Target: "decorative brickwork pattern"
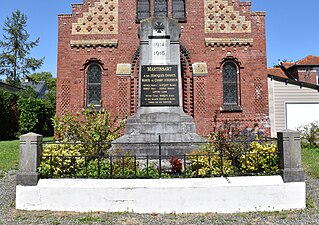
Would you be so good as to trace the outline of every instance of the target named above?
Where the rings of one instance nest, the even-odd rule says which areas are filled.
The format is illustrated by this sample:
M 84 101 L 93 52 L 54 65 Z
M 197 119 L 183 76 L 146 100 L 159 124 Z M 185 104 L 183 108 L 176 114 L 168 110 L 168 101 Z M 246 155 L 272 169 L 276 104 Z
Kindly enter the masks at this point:
M 137 111 L 138 107 L 138 85 L 139 67 L 139 49 L 137 49 L 133 57 L 132 61 L 131 74 L 130 93 L 130 115 L 134 115 Z
M 182 101 L 183 109 L 188 115 L 193 116 L 196 124 L 196 131 L 200 134 L 205 136 L 212 132 L 214 115 L 218 114 L 220 122 L 237 120 L 241 122 L 242 127 L 252 127 L 268 116 L 268 102 L 265 27 L 265 12 L 251 12 L 251 2 L 240 0 L 197 0 L 179 1 L 168 0 L 168 16 L 173 18 L 176 7 L 172 4 L 184 2 L 187 10 L 187 19 L 180 23 L 181 28 L 180 47 Z M 137 0 L 77 0 L 78 4 L 72 4 L 72 15 L 58 15 L 58 32 L 57 101 L 57 115 L 61 116 L 67 112 L 75 113 L 81 110 L 85 105 L 87 97 L 86 78 L 86 69 L 92 61 L 102 65 L 102 80 L 101 84 L 103 107 L 116 117 L 125 114 L 133 115 L 138 111 L 139 51 L 140 41 L 138 35 Z M 243 110 L 228 111 L 223 108 L 223 91 L 222 68 L 225 59 L 239 62 L 240 75 L 239 79 L 240 97 L 239 105 Z M 207 75 L 199 74 L 191 68 L 193 63 L 202 63 L 207 65 Z M 117 64 L 131 64 L 131 73 L 118 73 Z M 154 0 L 150 0 L 150 13 L 154 14 Z M 245 23 L 248 27 L 245 31 L 242 27 Z M 231 27 L 233 23 L 237 26 L 235 30 Z M 115 30 L 108 30 L 112 24 Z M 88 31 L 87 27 L 91 25 L 92 31 Z M 214 25 L 213 31 L 208 27 Z M 119 78 L 126 79 L 127 84 Z M 115 18 L 110 20 L 111 13 Z M 226 29 L 220 28 L 223 23 Z M 115 7 L 111 11 L 110 4 Z M 102 29 L 98 30 L 100 24 Z M 125 105 L 128 109 L 124 109 Z
M 70 43 L 71 47 L 75 47 L 78 48 L 83 47 L 81 48 L 88 47 L 94 47 L 92 48 L 101 47 L 117 47 L 118 45 L 118 40 L 116 39 L 95 39 L 91 39 L 89 40 L 71 40 Z
M 193 78 L 192 74 L 193 74 L 192 64 L 187 49 L 182 46 L 181 47 L 181 55 L 180 53 L 181 62 L 183 90 L 183 108 L 184 112 L 191 116 L 194 116 L 194 104 L 193 83 Z
M 92 6 L 89 6 L 88 12 L 83 12 L 83 18 L 78 18 L 77 22 L 72 24 L 72 34 L 118 34 L 118 0 L 99 0 L 93 2 Z
M 204 77 L 197 77 L 195 81 L 195 89 L 196 93 L 195 104 L 196 114 L 205 114 L 206 112 L 206 78 Z
M 61 105 L 60 107 L 63 114 L 70 112 L 71 108 L 70 107 L 70 98 L 71 94 L 70 89 L 70 80 L 68 79 L 63 79 L 62 82 L 61 94 L 62 98 L 61 101 Z
M 264 101 L 264 95 L 263 86 L 261 80 L 261 78 L 257 77 L 255 79 L 254 85 L 255 83 L 255 112 L 258 114 L 262 114 L 263 112 L 265 102 Z
M 253 44 L 253 39 L 251 38 L 205 38 L 205 45 L 208 46 L 221 46 L 225 47 L 226 46 L 240 46 L 238 47 L 245 46 L 252 46 Z
M 233 5 L 230 5 L 228 0 L 204 0 L 205 24 L 205 33 L 251 33 L 251 21 L 246 20 L 245 16 L 241 15 L 240 12 L 235 10 Z
M 118 106 L 119 110 L 118 110 L 120 118 L 121 117 L 128 116 L 130 113 L 130 91 L 130 86 L 129 77 L 118 77 L 118 97 L 119 95 Z

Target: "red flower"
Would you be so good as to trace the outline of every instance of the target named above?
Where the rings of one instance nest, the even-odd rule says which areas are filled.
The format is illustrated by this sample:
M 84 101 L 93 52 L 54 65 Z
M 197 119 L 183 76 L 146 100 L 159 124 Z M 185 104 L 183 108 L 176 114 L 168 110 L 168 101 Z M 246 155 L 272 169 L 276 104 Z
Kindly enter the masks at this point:
M 183 165 L 182 166 L 182 162 L 180 158 L 179 160 L 178 158 L 174 156 L 175 157 L 172 157 L 169 161 L 171 165 L 171 169 L 173 173 L 181 173 Z

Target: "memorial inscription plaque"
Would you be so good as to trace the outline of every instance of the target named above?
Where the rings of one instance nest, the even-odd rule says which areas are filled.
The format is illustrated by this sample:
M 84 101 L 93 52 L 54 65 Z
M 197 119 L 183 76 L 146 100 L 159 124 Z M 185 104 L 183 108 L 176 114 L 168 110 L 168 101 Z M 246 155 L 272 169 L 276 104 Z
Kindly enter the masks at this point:
M 141 73 L 141 106 L 179 106 L 179 97 L 178 76 L 177 65 L 143 65 Z

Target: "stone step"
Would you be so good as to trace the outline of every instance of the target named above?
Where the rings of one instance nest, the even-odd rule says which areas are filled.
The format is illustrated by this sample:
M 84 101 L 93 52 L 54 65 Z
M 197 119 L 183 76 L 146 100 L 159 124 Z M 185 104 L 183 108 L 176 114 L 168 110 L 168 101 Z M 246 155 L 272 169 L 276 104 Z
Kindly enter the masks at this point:
M 127 124 L 126 129 L 126 134 L 132 134 L 136 133 L 145 134 L 150 134 L 155 133 L 153 134 L 170 133 L 195 133 L 196 128 L 194 123 L 180 123 L 182 122 L 176 123 L 171 122 L 161 123 L 156 123 L 152 122 L 154 123 L 133 123 Z
M 153 113 L 136 115 L 132 117 L 128 118 L 128 123 L 138 123 L 155 122 L 159 122 L 163 123 L 170 122 L 193 122 L 193 118 L 191 116 L 184 114 L 186 115 L 182 115 L 177 113 L 157 112 L 155 113 Z

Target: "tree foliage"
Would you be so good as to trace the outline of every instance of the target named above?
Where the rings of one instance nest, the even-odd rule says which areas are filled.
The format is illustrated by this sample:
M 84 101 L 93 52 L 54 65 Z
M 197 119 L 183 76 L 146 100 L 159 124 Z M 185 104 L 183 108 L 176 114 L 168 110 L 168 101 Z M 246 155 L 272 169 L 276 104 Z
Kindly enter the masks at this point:
M 18 130 L 18 112 L 16 107 L 17 95 L 7 92 L 1 89 L 0 90 L 0 140 L 5 140 L 9 139 L 14 138 Z
M 53 121 L 56 139 L 60 141 L 68 141 L 75 142 L 79 141 L 85 143 L 101 143 L 100 147 L 95 145 L 91 147 L 91 154 L 97 154 L 98 149 L 95 149 L 95 147 L 101 148 L 105 150 L 107 155 L 107 151 L 110 147 L 112 141 L 119 137 L 120 133 L 125 126 L 126 120 L 119 120 L 118 117 L 112 117 L 109 112 L 103 109 L 98 110 L 94 110 L 94 106 L 89 106 L 91 107 L 83 109 L 82 114 L 79 113 L 75 116 L 71 114 L 66 114 L 60 118 L 56 116 Z
M 38 99 L 35 92 L 30 87 L 21 93 L 17 103 L 19 111 L 19 133 L 22 134 L 30 132 L 35 132 L 47 136 L 53 135 L 53 128 L 52 119 L 55 113 L 55 104 L 46 98 L 42 99 Z
M 36 59 L 28 56 L 32 48 L 36 47 L 39 43 L 39 38 L 34 41 L 29 41 L 30 36 L 26 30 L 27 22 L 27 16 L 19 10 L 13 12 L 11 16 L 6 17 L 3 29 L 4 33 L 3 36 L 3 40 L 0 40 L 0 47 L 2 50 L 0 56 L 0 74 L 7 76 L 7 82 L 12 85 L 18 87 L 20 84 L 22 78 L 39 68 L 43 65 L 44 58 L 40 59 Z
M 45 81 L 46 85 L 47 85 L 48 91 L 45 95 L 43 99 L 47 101 L 47 104 L 51 104 L 53 108 L 55 108 L 56 102 L 56 78 L 54 78 L 50 72 L 41 72 L 39 73 L 34 73 L 28 76 L 27 75 L 28 80 L 33 82 L 38 83 L 42 81 Z
M 315 148 L 319 146 L 319 123 L 318 121 L 314 121 L 299 127 L 297 129 L 300 133 L 303 147 Z
M 45 81 L 48 88 L 50 92 L 55 92 L 56 90 L 56 78 L 54 78 L 50 72 L 41 72 L 39 73 L 34 73 L 28 76 L 27 75 L 28 80 L 32 81 L 36 83 L 40 82 L 41 81 Z

